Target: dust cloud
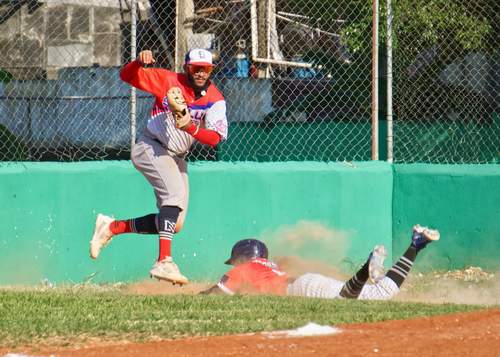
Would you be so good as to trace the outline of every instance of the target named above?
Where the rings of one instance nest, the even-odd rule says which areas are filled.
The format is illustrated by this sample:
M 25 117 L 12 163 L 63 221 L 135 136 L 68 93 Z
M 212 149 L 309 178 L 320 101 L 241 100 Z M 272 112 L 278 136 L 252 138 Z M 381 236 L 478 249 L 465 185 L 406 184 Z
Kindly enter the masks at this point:
M 472 268 L 480 271 L 472 278 L 467 273 L 471 268 L 446 272 L 418 273 L 411 273 L 402 286 L 401 292 L 393 299 L 397 301 L 429 303 L 448 303 L 482 305 L 500 305 L 500 274 L 484 272 L 478 268 Z M 124 293 L 146 295 L 195 295 L 213 285 L 213 283 L 194 282 L 182 287 L 168 283 L 150 280 L 125 284 L 118 289 Z M 275 261 L 291 276 L 297 276 L 303 273 L 312 271 L 343 280 L 350 278 L 335 267 L 327 264 L 295 257 L 285 256 L 276 258 Z
M 402 286 L 401 291 L 395 300 L 404 301 L 435 303 L 477 304 L 482 305 L 500 305 L 500 273 L 486 272 L 478 267 L 470 267 L 462 270 L 456 270 L 444 272 L 420 273 L 410 273 L 409 277 Z
M 316 272 L 334 276 L 340 278 L 339 274 L 344 271 L 348 270 L 352 270 L 352 263 L 348 261 L 349 269 L 345 268 L 346 263 L 345 259 L 350 244 L 349 239 L 353 236 L 353 232 L 334 228 L 326 226 L 319 222 L 302 220 L 293 225 L 282 226 L 272 231 L 263 232 L 259 238 L 268 243 L 271 259 L 282 265 L 282 268 L 287 271 L 292 275 L 308 272 Z
M 337 267 L 324 263 L 316 261 L 304 259 L 296 256 L 279 256 L 272 260 L 278 264 L 280 268 L 287 272 L 288 276 L 293 277 L 297 277 L 305 273 L 318 273 L 330 277 L 341 280 L 349 279 L 350 275 L 342 271 Z
M 292 277 L 296 277 L 304 273 L 312 272 L 321 274 L 341 280 L 348 280 L 360 265 L 345 260 L 355 232 L 329 227 L 319 222 L 302 220 L 293 225 L 282 226 L 276 229 L 263 232 L 258 238 L 266 242 L 270 251 L 270 258 Z M 500 273 L 483 271 L 480 267 L 470 267 L 462 270 L 444 271 L 436 271 L 423 274 L 413 270 L 402 286 L 400 293 L 396 296 L 394 300 L 429 303 L 450 303 L 492 305 L 500 305 Z M 169 283 L 149 280 L 132 283 L 125 283 L 117 289 L 125 293 L 147 295 L 170 295 L 175 294 L 194 295 L 212 286 L 216 282 L 192 282 L 185 286 L 175 286 Z M 45 289 L 52 288 L 46 284 L 41 287 Z M 91 284 L 82 284 L 88 288 Z
M 204 290 L 205 290 L 214 285 L 214 283 L 209 283 L 191 282 L 185 286 L 174 285 L 168 282 L 152 280 L 146 280 L 124 285 L 123 291 L 126 293 L 144 295 L 195 295 Z

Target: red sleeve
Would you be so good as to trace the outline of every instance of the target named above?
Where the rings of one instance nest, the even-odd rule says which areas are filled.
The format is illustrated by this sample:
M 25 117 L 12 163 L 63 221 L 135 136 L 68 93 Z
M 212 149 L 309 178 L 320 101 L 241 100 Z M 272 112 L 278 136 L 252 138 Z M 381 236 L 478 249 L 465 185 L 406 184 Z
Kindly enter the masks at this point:
M 164 69 L 156 68 L 144 68 L 138 59 L 125 65 L 120 72 L 120 79 L 141 90 L 152 94 L 158 98 L 163 98 L 165 94 L 168 71 Z
M 204 144 L 210 145 L 211 147 L 215 147 L 219 143 L 221 139 L 220 135 L 216 131 L 208 129 L 201 128 L 194 124 L 193 124 L 185 130 L 187 132 L 200 142 Z

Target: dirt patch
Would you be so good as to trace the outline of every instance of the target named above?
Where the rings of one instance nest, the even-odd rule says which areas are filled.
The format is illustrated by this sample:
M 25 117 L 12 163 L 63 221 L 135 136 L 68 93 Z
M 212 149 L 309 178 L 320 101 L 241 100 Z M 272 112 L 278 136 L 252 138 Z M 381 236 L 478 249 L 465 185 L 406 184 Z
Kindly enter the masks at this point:
M 443 272 L 436 272 L 424 274 L 416 273 L 410 274 L 402 286 L 401 291 L 394 299 L 398 301 L 433 303 L 452 303 L 463 304 L 500 305 L 500 273 L 484 272 L 479 268 Z M 119 289 L 126 293 L 148 295 L 165 295 L 180 294 L 193 295 L 214 285 L 217 282 L 193 282 L 183 287 L 149 279 L 143 281 L 124 285 Z M 320 273 L 343 281 L 351 278 L 332 265 L 303 259 L 292 256 L 276 257 L 276 262 L 291 276 L 298 276 L 303 273 L 308 272 Z
M 123 292 L 132 294 L 149 295 L 175 295 L 180 294 L 191 295 L 195 295 L 204 290 L 214 285 L 216 283 L 203 283 L 191 282 L 184 286 L 174 285 L 170 283 L 161 281 L 150 280 L 144 281 L 128 284 L 123 287 Z
M 174 285 L 166 282 L 148 279 L 142 281 L 124 284 L 120 289 L 125 293 L 145 295 L 171 295 L 176 294 L 195 295 L 217 283 L 217 281 L 209 282 L 191 282 L 184 286 Z M 343 274 L 340 270 L 333 266 L 325 263 L 308 260 L 293 256 L 276 257 L 276 263 L 291 276 L 296 277 L 307 272 L 314 272 L 319 273 L 339 279 L 348 279 L 349 275 Z
M 229 336 L 203 337 L 142 343 L 123 343 L 115 345 L 89 347 L 85 348 L 57 350 L 44 349 L 43 353 L 38 351 L 30 355 L 43 356 L 67 356 L 71 357 L 84 356 L 183 356 L 251 356 L 260 355 L 281 357 L 286 355 L 305 356 L 424 356 L 494 356 L 500 348 L 500 309 L 491 309 L 471 313 L 455 314 L 409 320 L 401 320 L 364 324 L 339 325 L 343 332 L 337 335 L 316 337 L 284 338 L 270 338 L 263 334 L 253 334 Z
M 500 273 L 483 272 L 480 268 L 469 268 L 464 270 L 457 270 L 445 272 L 436 272 L 425 274 L 410 274 L 409 278 L 403 285 L 400 293 L 396 296 L 395 300 L 430 303 L 454 303 L 465 304 L 496 305 L 500 305 Z

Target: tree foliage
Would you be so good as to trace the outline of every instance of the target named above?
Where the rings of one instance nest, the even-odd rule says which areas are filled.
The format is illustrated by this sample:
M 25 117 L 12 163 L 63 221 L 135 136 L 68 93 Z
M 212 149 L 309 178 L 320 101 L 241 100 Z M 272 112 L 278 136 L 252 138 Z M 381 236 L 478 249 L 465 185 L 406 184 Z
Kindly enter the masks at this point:
M 478 50 L 491 51 L 491 44 L 488 40 L 493 33 L 492 26 L 495 22 L 498 14 L 494 9 L 499 7 L 492 1 L 476 1 L 462 2 L 446 0 L 394 0 L 393 5 L 393 45 L 396 50 L 402 46 L 407 50 L 415 52 L 437 45 L 458 52 Z M 351 51 L 356 53 L 370 51 L 370 43 L 365 40 L 370 37 L 372 18 L 372 0 L 365 0 L 362 5 L 365 9 L 361 12 L 364 17 L 350 23 L 342 29 L 341 38 Z M 384 42 L 386 37 L 387 2 L 382 0 L 380 7 L 380 39 Z M 356 1 L 356 6 L 361 5 Z

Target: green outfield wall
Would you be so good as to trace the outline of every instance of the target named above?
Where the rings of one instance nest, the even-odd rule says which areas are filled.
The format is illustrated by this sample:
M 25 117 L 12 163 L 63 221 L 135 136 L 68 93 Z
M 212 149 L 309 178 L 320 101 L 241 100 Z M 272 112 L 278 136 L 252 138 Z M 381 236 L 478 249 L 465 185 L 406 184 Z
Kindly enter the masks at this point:
M 454 269 L 466 266 L 478 266 L 492 270 L 500 270 L 500 165 L 437 165 L 414 164 L 410 165 L 394 165 L 393 218 L 393 253 L 397 255 L 404 251 L 407 243 L 407 228 L 414 222 L 420 222 L 438 227 L 441 233 L 441 241 L 422 252 L 419 258 L 419 266 L 429 269 Z
M 408 243 L 408 233 L 414 223 L 436 225 L 443 233 L 442 241 L 425 250 L 417 265 L 417 269 L 436 269 L 476 265 L 490 270 L 500 267 L 497 257 L 500 245 L 500 165 L 449 166 L 435 165 L 393 165 L 383 162 L 335 163 L 309 162 L 258 163 L 250 162 L 228 163 L 216 162 L 189 164 L 191 191 L 188 217 L 183 231 L 174 238 L 174 258 L 184 273 L 193 280 L 215 280 L 228 268 L 221 263 L 228 257 L 232 244 L 241 238 L 253 236 L 265 240 L 271 248 L 272 256 L 294 256 L 335 265 L 348 272 L 360 265 L 374 244 L 386 244 L 396 256 L 402 253 Z M 88 247 L 96 214 L 100 212 L 120 218 L 131 218 L 156 211 L 153 193 L 144 178 L 126 161 L 72 163 L 3 163 L 0 167 L 0 248 L 3 254 L 0 263 L 0 284 L 36 284 L 45 279 L 55 283 L 64 283 L 134 281 L 146 279 L 157 254 L 157 238 L 153 235 L 124 235 L 116 237 L 95 262 L 88 257 Z
M 221 263 L 229 256 L 232 244 L 241 238 L 255 236 L 265 240 L 272 249 L 274 255 L 295 255 L 334 264 L 349 269 L 361 263 L 376 242 L 390 245 L 392 232 L 391 211 L 392 180 L 391 166 L 385 163 L 373 162 L 355 164 L 298 162 L 284 163 L 214 163 L 207 162 L 189 164 L 191 190 L 190 205 L 185 229 L 174 239 L 174 257 L 184 273 L 194 280 L 217 279 L 228 268 Z M 157 256 L 157 238 L 152 235 L 125 235 L 117 237 L 95 262 L 88 257 L 88 243 L 92 233 L 96 214 L 102 212 L 120 218 L 139 216 L 156 211 L 153 193 L 143 177 L 133 168 L 130 162 L 89 162 L 85 163 L 34 163 L 2 165 L 0 172 L 1 232 L 0 245 L 3 255 L 0 265 L 0 284 L 37 283 L 43 278 L 53 282 L 111 281 L 140 280 L 148 277 L 149 270 Z

